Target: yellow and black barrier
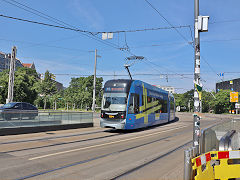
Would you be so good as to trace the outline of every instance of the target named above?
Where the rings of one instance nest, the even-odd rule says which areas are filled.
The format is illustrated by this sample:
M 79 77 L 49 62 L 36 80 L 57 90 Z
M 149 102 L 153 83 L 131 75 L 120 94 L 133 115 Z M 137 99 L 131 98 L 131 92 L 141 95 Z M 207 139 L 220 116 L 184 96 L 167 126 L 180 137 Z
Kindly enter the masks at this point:
M 230 151 L 211 151 L 207 153 L 201 155 L 197 157 L 192 159 L 193 166 L 192 167 L 193 172 L 193 176 L 195 180 L 213 180 L 218 179 L 222 180 L 236 178 L 240 178 L 240 151 L 238 150 L 234 150 Z

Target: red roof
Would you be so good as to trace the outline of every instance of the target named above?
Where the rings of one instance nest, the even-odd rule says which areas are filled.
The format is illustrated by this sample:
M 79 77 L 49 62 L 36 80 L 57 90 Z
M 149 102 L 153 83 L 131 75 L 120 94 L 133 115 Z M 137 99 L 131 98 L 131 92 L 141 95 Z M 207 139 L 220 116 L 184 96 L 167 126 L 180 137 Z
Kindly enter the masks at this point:
M 31 68 L 32 64 L 30 63 L 22 63 L 23 66 L 29 68 Z

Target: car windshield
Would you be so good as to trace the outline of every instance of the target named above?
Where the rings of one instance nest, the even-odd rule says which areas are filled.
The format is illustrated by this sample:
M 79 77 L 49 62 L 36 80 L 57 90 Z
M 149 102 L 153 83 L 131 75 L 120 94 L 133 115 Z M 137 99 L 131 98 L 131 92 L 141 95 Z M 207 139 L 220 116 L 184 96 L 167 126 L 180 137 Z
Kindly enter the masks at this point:
M 127 94 L 125 93 L 104 93 L 102 103 L 102 108 L 103 110 L 118 111 L 125 111 L 126 107 L 127 98 Z
M 14 106 L 15 105 L 17 104 L 15 103 L 8 103 L 4 105 L 3 104 L 2 108 L 10 108 Z

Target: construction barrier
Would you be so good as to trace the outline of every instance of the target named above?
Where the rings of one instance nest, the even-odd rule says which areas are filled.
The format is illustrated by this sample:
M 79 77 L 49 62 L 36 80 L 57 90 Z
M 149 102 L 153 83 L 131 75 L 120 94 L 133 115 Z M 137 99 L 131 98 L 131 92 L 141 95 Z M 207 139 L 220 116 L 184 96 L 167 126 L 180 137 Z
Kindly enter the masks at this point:
M 197 157 L 192 159 L 193 167 L 192 165 L 193 175 L 195 180 L 212 180 L 219 179 L 223 180 L 233 178 L 240 178 L 240 151 L 238 150 L 234 150 L 232 151 L 211 151 L 207 153 L 201 155 Z

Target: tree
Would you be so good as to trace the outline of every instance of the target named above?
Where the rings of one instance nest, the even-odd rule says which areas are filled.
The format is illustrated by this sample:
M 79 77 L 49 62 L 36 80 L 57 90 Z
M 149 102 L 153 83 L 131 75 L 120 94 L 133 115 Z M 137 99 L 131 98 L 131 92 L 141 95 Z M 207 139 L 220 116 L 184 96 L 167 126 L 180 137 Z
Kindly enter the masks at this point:
M 212 92 L 203 91 L 202 94 L 202 112 L 211 112 L 209 111 L 214 110 L 214 104 L 215 100 L 214 95 L 216 93 Z
M 232 91 L 228 90 L 220 90 L 216 95 L 216 97 L 214 105 L 215 113 L 219 114 L 223 113 L 227 113 L 229 110 L 234 109 L 234 103 L 231 103 L 230 100 L 230 92 Z
M 1 85 L 0 90 L 0 104 L 5 104 L 7 98 L 8 92 L 8 79 L 9 79 L 8 75 L 8 71 L 6 70 L 2 72 L 0 72 L 0 87 Z
M 190 104 L 190 108 L 193 109 L 193 96 L 194 90 L 192 90 L 194 89 L 190 90 L 182 94 L 174 94 L 176 105 L 177 106 L 183 107 L 182 108 L 183 111 L 188 111 L 189 102 Z
M 189 102 L 190 104 L 190 108 L 193 109 L 194 107 L 194 97 L 193 99 L 194 94 L 194 90 L 193 89 L 181 94 L 174 94 L 176 105 L 177 106 L 186 107 L 186 110 L 188 110 Z M 209 112 L 209 111 L 214 109 L 214 102 L 215 100 L 212 94 L 214 94 L 214 92 L 212 92 L 202 91 L 202 112 Z
M 68 104 L 69 102 L 73 105 L 71 106 L 75 106 L 75 105 L 81 108 L 87 107 L 90 108 L 92 104 L 93 86 L 93 76 L 88 76 L 90 77 L 86 77 L 72 78 L 70 84 L 70 85 L 64 92 L 64 99 Z M 101 78 L 96 78 L 96 103 L 99 107 L 101 102 L 102 89 L 102 85 L 103 79 Z
M 53 77 L 54 75 L 47 70 L 45 73 L 44 79 L 40 81 L 39 82 L 36 86 L 37 92 L 38 90 L 39 95 L 44 97 L 44 109 L 46 109 L 47 101 L 49 102 L 50 101 L 50 97 L 54 95 L 57 92 L 56 83 L 53 79 Z
M 23 102 L 28 102 L 32 104 L 34 104 L 33 103 L 37 97 L 37 92 L 35 88 L 35 85 L 39 80 L 38 76 L 37 71 L 29 68 L 25 68 L 21 67 L 23 68 L 18 68 L 16 72 L 15 71 L 14 86 L 14 98 L 13 96 L 14 101 Z M 0 103 L 4 104 L 6 100 L 8 91 L 8 84 L 9 74 L 8 76 L 9 71 L 8 70 L 4 70 L 6 71 L 0 72 L 0 86 L 2 86 L 0 89 Z

